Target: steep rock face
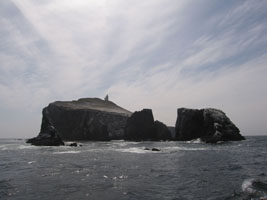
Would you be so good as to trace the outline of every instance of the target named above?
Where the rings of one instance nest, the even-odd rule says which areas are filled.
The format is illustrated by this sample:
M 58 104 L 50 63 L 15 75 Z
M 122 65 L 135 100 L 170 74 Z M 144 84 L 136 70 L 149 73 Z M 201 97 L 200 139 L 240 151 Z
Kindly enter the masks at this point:
M 127 120 L 125 131 L 125 139 L 128 140 L 137 140 L 135 141 L 144 140 L 155 140 L 156 138 L 155 134 L 154 119 L 151 109 L 144 109 L 141 111 L 137 111 L 133 113 L 131 117 Z
M 159 121 L 155 121 L 154 123 L 156 134 L 156 139 L 159 140 L 172 140 L 172 136 L 170 131 L 168 127 L 163 123 Z
M 200 138 L 204 141 L 208 143 L 215 143 L 219 141 L 237 140 L 241 140 L 246 139 L 241 135 L 239 130 L 233 123 L 226 115 L 225 113 L 220 110 L 211 108 L 198 110 L 199 109 L 194 109 L 180 108 L 178 110 L 178 114 L 175 131 L 176 131 L 176 140 L 190 140 Z
M 41 130 L 38 136 L 27 140 L 27 143 L 31 143 L 32 145 L 41 146 L 59 146 L 64 145 L 64 143 L 61 138 L 59 134 L 55 128 L 51 123 L 49 118 L 48 117 L 45 113 L 47 111 L 43 110 L 43 114 Z
M 170 140 L 171 138 L 171 134 L 166 125 L 161 122 L 158 121 L 154 122 L 154 119 L 153 114 L 151 109 L 144 109 L 141 111 L 137 111 L 133 113 L 131 117 L 127 120 L 127 122 L 125 130 L 125 139 L 128 140 L 133 140 L 137 141 L 146 140 Z
M 175 126 L 176 132 L 176 139 L 179 140 L 191 140 L 196 138 L 200 138 L 203 135 L 201 127 L 202 127 L 203 123 L 203 119 L 202 112 L 201 110 L 194 109 L 190 109 L 180 108 L 182 109 L 178 109 L 178 117 L 176 123 L 176 128 Z
M 56 130 L 53 126 L 49 126 L 47 130 L 47 132 L 41 132 L 38 136 L 27 140 L 27 143 L 29 143 L 36 146 L 59 146 L 64 145 L 64 143 Z
M 43 115 L 50 119 L 51 123 L 59 133 L 59 134 L 63 140 L 99 140 L 122 139 L 124 132 L 124 128 L 127 120 L 132 113 L 118 106 L 110 101 L 106 101 L 96 98 L 87 98 L 85 99 L 80 99 L 77 101 L 58 101 L 50 104 L 44 108 Z M 42 128 L 46 125 L 42 123 Z
M 167 127 L 171 134 L 171 138 L 174 139 L 176 134 L 175 131 L 175 127 L 171 126 L 169 126 Z

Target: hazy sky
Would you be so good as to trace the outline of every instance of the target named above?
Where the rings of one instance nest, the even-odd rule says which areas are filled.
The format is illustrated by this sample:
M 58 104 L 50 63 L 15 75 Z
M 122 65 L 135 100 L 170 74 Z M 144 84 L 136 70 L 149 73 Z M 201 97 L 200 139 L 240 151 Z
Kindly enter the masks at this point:
M 240 129 L 242 134 L 247 135 L 267 134 L 266 128 L 267 118 L 267 1 L 253 0 L 248 1 L 242 0 L 183 0 L 46 0 L 0 0 L 0 137 L 32 137 L 39 133 L 42 108 L 55 100 L 71 100 L 83 97 L 103 97 L 109 93 L 110 100 L 131 111 L 153 108 L 154 118 L 174 127 L 177 115 L 177 108 L 182 107 L 196 108 L 215 107 L 223 110 Z

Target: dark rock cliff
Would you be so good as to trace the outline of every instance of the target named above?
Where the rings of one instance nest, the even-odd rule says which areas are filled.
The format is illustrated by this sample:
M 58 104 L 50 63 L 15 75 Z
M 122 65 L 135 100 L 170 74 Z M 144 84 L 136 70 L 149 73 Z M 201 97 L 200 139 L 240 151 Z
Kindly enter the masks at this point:
M 84 99 L 80 99 L 77 101 L 58 101 L 50 104 L 43 109 L 43 118 L 48 118 L 59 134 L 63 140 L 99 140 L 101 141 L 113 139 L 121 139 L 124 134 L 124 128 L 127 120 L 131 114 L 131 112 L 118 106 L 110 101 L 106 101 L 96 98 L 86 98 Z M 46 124 L 42 123 L 41 130 L 46 128 Z
M 64 145 L 64 143 L 61 138 L 58 132 L 52 124 L 49 118 L 46 114 L 46 110 L 43 110 L 43 115 L 41 128 L 40 132 L 37 137 L 32 138 L 27 140 L 27 143 L 38 146 L 59 146 Z
M 227 117 L 225 113 L 220 110 L 211 108 L 205 109 L 196 109 L 178 108 L 178 115 L 175 128 L 176 134 L 176 139 L 179 140 L 185 140 L 185 141 L 194 139 L 199 138 L 204 141 L 208 143 L 217 143 L 218 141 L 239 140 L 244 140 L 245 138 L 241 135 L 239 130 L 228 117 Z
M 103 141 L 119 139 L 132 140 L 136 141 L 149 140 L 159 141 L 162 140 L 190 140 L 199 138 L 203 141 L 210 143 L 215 143 L 219 141 L 238 140 L 246 139 L 241 134 L 239 130 L 222 111 L 215 109 L 192 109 L 182 108 L 178 109 L 178 115 L 175 128 L 175 137 L 173 132 L 174 127 L 168 127 L 160 121 L 154 121 L 153 113 L 151 109 L 145 109 L 132 113 L 125 109 L 118 106 L 112 102 L 107 100 L 103 100 L 96 98 L 86 98 L 75 101 L 58 101 L 50 104 L 42 110 L 43 115 L 40 133 L 37 137 L 28 140 L 28 142 L 37 145 L 47 145 L 51 146 L 64 145 L 63 140 L 67 141 L 76 140 L 88 140 Z
M 125 130 L 125 139 L 130 140 L 146 140 L 153 139 L 154 141 L 155 137 L 154 118 L 151 109 L 144 109 L 141 111 L 137 111 L 133 113 L 131 117 L 127 120 L 127 122 Z
M 27 143 L 29 143 L 36 146 L 59 146 L 64 145 L 64 143 L 56 130 L 53 126 L 49 126 L 46 132 L 40 132 L 38 136 L 27 140 Z
M 166 125 L 161 122 L 158 121 L 154 122 L 154 119 L 153 114 L 151 109 L 144 109 L 141 111 L 137 111 L 133 113 L 131 117 L 127 120 L 127 122 L 125 130 L 125 139 L 128 140 L 140 141 L 143 140 L 171 140 L 171 134 L 169 130 Z
M 159 121 L 155 121 L 154 123 L 156 134 L 156 139 L 159 140 L 173 140 L 172 134 L 171 133 L 168 127 L 163 123 Z

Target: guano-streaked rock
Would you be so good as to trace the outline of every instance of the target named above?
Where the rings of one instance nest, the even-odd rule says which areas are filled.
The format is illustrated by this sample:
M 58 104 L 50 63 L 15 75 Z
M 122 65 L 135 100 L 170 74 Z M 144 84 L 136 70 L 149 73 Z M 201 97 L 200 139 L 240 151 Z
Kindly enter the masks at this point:
M 176 140 L 182 140 L 186 141 L 201 138 L 202 141 L 209 143 L 216 143 L 219 141 L 230 141 L 243 140 L 245 139 L 240 133 L 239 129 L 235 125 L 226 115 L 223 111 L 216 109 L 211 108 L 203 109 L 198 110 L 198 109 L 179 108 L 177 112 L 178 114 L 175 131 L 176 131 Z

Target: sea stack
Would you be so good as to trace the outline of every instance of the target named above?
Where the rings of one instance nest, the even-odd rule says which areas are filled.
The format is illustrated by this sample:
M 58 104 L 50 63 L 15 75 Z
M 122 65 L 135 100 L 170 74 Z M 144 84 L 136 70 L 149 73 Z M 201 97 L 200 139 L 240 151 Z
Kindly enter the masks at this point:
M 216 109 L 212 108 L 202 109 L 196 109 L 180 108 L 176 111 L 178 115 L 177 118 L 175 130 L 176 134 L 176 140 L 186 141 L 199 138 L 203 141 L 209 143 L 216 143 L 219 141 L 232 141 L 243 140 L 245 139 L 240 133 L 239 129 L 235 125 L 226 115 L 223 111 Z
M 147 140 L 157 141 L 162 140 L 172 140 L 171 133 L 166 125 L 161 122 L 157 121 L 154 121 L 154 119 L 153 114 L 151 109 L 142 109 L 144 110 L 134 112 L 131 117 L 127 120 L 125 131 L 125 139 L 128 140 L 138 141 Z

